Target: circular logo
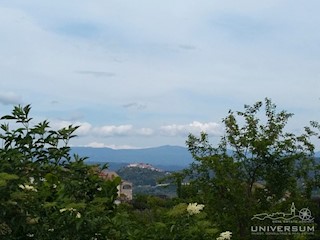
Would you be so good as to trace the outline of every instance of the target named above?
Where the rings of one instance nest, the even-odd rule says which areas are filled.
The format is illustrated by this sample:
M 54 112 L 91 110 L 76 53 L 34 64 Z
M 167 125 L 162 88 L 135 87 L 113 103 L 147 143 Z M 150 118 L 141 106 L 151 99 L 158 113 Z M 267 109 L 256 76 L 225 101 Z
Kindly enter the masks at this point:
M 313 219 L 312 216 L 311 211 L 307 208 L 302 208 L 299 212 L 299 218 L 303 221 L 308 221 Z

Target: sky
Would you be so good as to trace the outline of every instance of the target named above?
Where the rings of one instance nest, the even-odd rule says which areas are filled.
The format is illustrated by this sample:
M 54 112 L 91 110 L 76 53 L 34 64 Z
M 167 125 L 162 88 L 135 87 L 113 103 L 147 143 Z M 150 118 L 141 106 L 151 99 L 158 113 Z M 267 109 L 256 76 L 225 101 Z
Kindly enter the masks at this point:
M 34 124 L 47 119 L 54 129 L 72 124 L 80 126 L 76 133 L 78 137 L 72 140 L 72 146 L 82 146 L 123 148 L 139 148 L 172 145 L 184 146 L 189 133 L 198 134 L 203 130 L 208 133 L 213 142 L 218 141 L 224 130 L 222 120 L 230 110 L 241 111 L 245 103 L 251 105 L 268 97 L 277 105 L 277 109 L 294 113 L 287 126 L 289 131 L 299 134 L 310 120 L 319 120 L 320 92 L 320 1 L 272 0 L 265 1 L 247 0 L 196 0 L 86 0 L 50 1 L 36 0 L 0 1 L 0 115 L 9 114 L 15 105 L 31 104 Z

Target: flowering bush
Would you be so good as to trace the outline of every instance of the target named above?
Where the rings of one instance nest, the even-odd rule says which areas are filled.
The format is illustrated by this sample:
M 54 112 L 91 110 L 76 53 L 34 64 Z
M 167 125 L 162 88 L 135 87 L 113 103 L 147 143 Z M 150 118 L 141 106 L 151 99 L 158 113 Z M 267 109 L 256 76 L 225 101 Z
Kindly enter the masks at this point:
M 187 208 L 188 213 L 191 215 L 197 214 L 201 212 L 200 211 L 204 208 L 204 205 L 203 204 L 193 203 L 189 203 L 188 207 Z
M 13 240 L 19 239 L 60 240 L 98 240 L 102 239 L 121 240 L 151 239 L 158 240 L 185 239 L 196 240 L 211 240 L 217 236 L 218 230 L 210 220 L 205 211 L 210 207 L 196 202 L 188 203 L 181 203 L 182 199 L 165 202 L 153 197 L 148 197 L 148 206 L 144 209 L 136 209 L 132 205 L 120 204 L 118 207 L 115 203 L 117 196 L 117 187 L 120 182 L 119 178 L 109 181 L 104 180 L 100 177 L 96 167 L 89 166 L 84 163 L 85 159 L 75 155 L 71 156 L 68 143 L 77 127 L 71 126 L 56 131 L 51 129 L 47 121 L 31 126 L 31 120 L 29 116 L 30 106 L 23 107 L 19 106 L 14 108 L 12 114 L 1 117 L 2 121 L 13 121 L 14 129 L 10 128 L 9 123 L 1 123 L 0 128 L 0 137 L 2 144 L 0 150 L 0 239 Z M 230 232 L 220 233 L 218 240 L 231 239 Z
M 230 240 L 232 235 L 232 232 L 228 231 L 224 231 L 226 232 L 222 232 L 218 238 L 215 240 Z
M 138 211 L 134 211 L 131 218 L 136 220 L 130 224 L 134 224 L 127 235 L 132 236 L 131 239 L 166 240 L 176 239 L 207 240 L 212 240 L 217 235 L 218 231 L 214 224 L 212 222 L 208 221 L 206 213 L 202 211 L 205 205 L 194 203 L 178 203 L 171 207 L 167 206 L 153 206 L 150 208 L 142 209 Z M 126 229 L 130 223 L 126 222 Z M 128 219 L 127 215 L 126 219 Z
M 12 130 L 9 123 L 1 123 L 0 128 L 0 138 L 2 142 L 0 150 L 0 239 L 26 239 L 31 238 L 44 240 L 49 239 L 105 239 L 111 226 L 110 220 L 115 214 L 115 206 L 114 201 L 117 196 L 117 186 L 120 180 L 107 181 L 100 178 L 96 169 L 83 163 L 85 159 L 76 155 L 70 156 L 68 144 L 70 139 L 74 137 L 73 133 L 78 127 L 71 126 L 56 131 L 51 129 L 47 121 L 31 126 L 31 120 L 29 116 L 30 106 L 23 107 L 19 106 L 14 108 L 11 115 L 6 115 L 0 119 L 4 121 L 14 121 Z

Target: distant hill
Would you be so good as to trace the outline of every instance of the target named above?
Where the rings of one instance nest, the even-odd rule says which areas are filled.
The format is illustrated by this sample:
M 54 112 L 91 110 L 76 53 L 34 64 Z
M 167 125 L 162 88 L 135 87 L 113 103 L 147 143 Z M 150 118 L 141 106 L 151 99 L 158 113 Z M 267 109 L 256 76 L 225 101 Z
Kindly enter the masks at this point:
M 76 153 L 83 157 L 87 157 L 89 158 L 86 162 L 90 164 L 109 163 L 109 169 L 115 171 L 131 163 L 147 163 L 151 164 L 156 167 L 160 168 L 167 171 L 175 171 L 180 170 L 189 166 L 193 161 L 192 157 L 187 148 L 178 146 L 173 146 L 165 145 L 167 146 L 153 147 L 155 148 L 133 149 L 121 149 L 117 150 L 109 148 L 76 147 L 71 147 L 71 153 Z M 319 162 L 320 152 L 316 152 L 315 154 L 317 162 Z M 228 154 L 232 155 L 231 150 Z
M 159 179 L 163 178 L 167 176 L 168 172 L 162 171 L 158 171 L 148 168 L 130 167 L 126 166 L 118 170 L 117 173 L 121 178 L 131 182 L 133 183 L 133 186 L 146 185 L 154 186 L 157 185 Z
M 143 165 L 145 164 L 130 164 L 130 165 L 123 167 L 116 171 L 119 176 L 123 179 L 132 183 L 133 185 L 133 195 L 141 194 L 154 195 L 172 197 L 176 196 L 176 186 L 173 184 L 167 184 L 171 181 L 166 180 L 160 184 L 159 180 L 164 180 L 164 178 L 170 175 L 170 173 L 154 167 L 150 165 L 147 169 Z M 133 165 L 139 165 L 137 166 L 129 167 Z
M 103 148 L 81 147 L 71 147 L 71 154 L 76 153 L 83 157 L 88 157 L 87 163 L 104 163 L 108 162 L 111 166 L 113 162 L 114 163 L 121 165 L 125 163 L 148 163 L 165 170 L 167 170 L 170 165 L 170 169 L 174 169 L 178 170 L 188 166 L 193 160 L 191 155 L 185 147 L 175 146 L 171 146 L 167 146 L 163 146 L 151 148 L 135 149 L 121 149 L 117 150 L 109 148 Z

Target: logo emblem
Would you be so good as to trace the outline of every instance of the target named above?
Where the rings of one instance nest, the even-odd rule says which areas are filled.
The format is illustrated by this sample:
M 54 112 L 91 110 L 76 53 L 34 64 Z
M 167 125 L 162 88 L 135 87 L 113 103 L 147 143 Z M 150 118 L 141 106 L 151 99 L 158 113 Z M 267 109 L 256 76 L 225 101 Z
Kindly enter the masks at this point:
M 294 203 L 292 203 L 291 206 L 290 212 L 288 213 L 282 212 L 278 212 L 269 214 L 265 213 L 257 214 L 252 217 L 251 220 L 260 220 L 262 221 L 268 219 L 275 221 L 288 221 L 299 220 L 306 222 L 310 222 L 314 220 L 314 219 L 312 216 L 311 211 L 307 208 L 302 208 L 299 212 L 296 208 Z

